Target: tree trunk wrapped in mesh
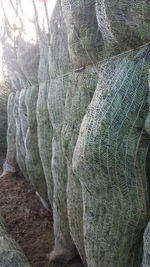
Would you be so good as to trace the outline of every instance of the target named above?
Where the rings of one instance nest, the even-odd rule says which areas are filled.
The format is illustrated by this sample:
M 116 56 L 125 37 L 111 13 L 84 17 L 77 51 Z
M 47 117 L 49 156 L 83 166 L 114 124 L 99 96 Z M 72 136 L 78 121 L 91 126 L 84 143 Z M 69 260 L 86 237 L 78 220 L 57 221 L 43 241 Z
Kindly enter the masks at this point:
M 45 203 L 45 206 L 48 207 L 48 200 L 46 183 L 43 169 L 39 153 L 37 130 L 36 109 L 38 94 L 38 90 L 39 90 L 38 86 L 35 85 L 27 89 L 25 101 L 27 109 L 27 117 L 28 127 L 26 136 L 25 140 L 26 156 L 26 166 L 29 177 L 29 179 L 38 193 Z
M 39 85 L 39 91 L 37 103 L 37 130 L 38 138 L 39 152 L 45 176 L 46 184 L 47 186 L 48 198 L 52 208 L 53 205 L 53 180 L 51 167 L 52 151 L 52 138 L 53 132 L 48 110 L 48 105 L 47 103 L 49 86 L 50 82 L 49 73 L 48 50 L 48 36 L 47 34 L 43 32 L 40 36 L 40 58 L 38 75 Z
M 67 167 L 66 160 L 63 153 L 61 139 L 61 133 L 63 124 L 64 116 L 65 103 L 67 83 L 67 79 L 63 78 L 63 76 L 68 69 L 69 59 L 68 54 L 66 29 L 62 15 L 61 7 L 58 2 L 56 5 L 55 11 L 51 19 L 50 36 L 50 44 L 51 44 L 49 53 L 50 75 L 50 85 L 48 95 L 48 106 L 51 123 L 53 128 L 52 151 L 52 159 L 51 166 L 53 177 L 53 209 L 54 225 L 55 245 L 54 250 L 51 254 L 51 260 L 56 260 L 57 258 L 64 263 L 68 261 L 73 258 L 76 254 L 75 248 L 70 235 L 70 231 L 69 226 L 67 212 L 67 199 L 66 195 L 67 185 Z
M 14 112 L 15 97 L 15 93 L 12 93 L 9 95 L 7 107 L 8 121 L 7 138 L 7 151 L 6 160 L 3 167 L 3 172 L 1 176 L 2 177 L 6 175 L 7 173 L 11 173 L 16 172 L 17 168 L 16 153 L 16 128 Z
M 129 50 L 129 49 L 138 47 L 149 42 L 150 41 L 149 26 L 150 2 L 143 0 L 118 0 L 120 1 L 112 0 L 96 0 L 96 11 L 98 24 L 102 35 L 105 47 L 104 53 L 105 57 L 107 53 L 108 56 L 115 54 L 117 54 L 121 51 Z
M 27 173 L 25 159 L 26 155 L 24 143 L 22 130 L 20 116 L 19 111 L 19 107 L 20 91 L 17 91 L 15 97 L 14 110 L 14 114 L 16 126 L 16 155 L 17 163 L 21 171 L 26 179 L 28 179 L 28 175 Z
M 142 235 L 148 219 L 148 213 L 149 199 L 148 194 L 149 190 L 146 169 L 146 161 L 149 150 L 149 136 L 145 130 L 145 121 L 148 111 L 147 99 L 149 91 L 148 82 L 148 66 L 147 55 L 150 51 L 148 46 L 135 52 L 126 53 L 111 59 L 101 66 L 99 73 L 99 78 L 96 90 L 81 125 L 79 136 L 74 153 L 73 160 L 74 171 L 78 176 L 82 186 L 83 206 L 83 218 L 84 240 L 87 260 L 90 267 L 101 266 L 140 266 L 142 254 Z
M 9 89 L 4 81 L 1 81 L 0 84 L 0 151 L 1 155 L 6 155 L 7 147 L 7 141 L 6 137 L 7 127 L 7 107 L 8 97 L 10 92 Z
M 83 228 L 83 209 L 81 185 L 79 180 L 74 173 L 72 169 L 72 158 L 82 120 L 88 106 L 91 100 L 97 84 L 97 64 L 93 65 L 101 56 L 103 44 L 100 32 L 98 30 L 95 11 L 94 1 L 78 1 L 62 0 L 61 3 L 67 30 L 68 38 L 68 44 L 70 60 L 70 64 L 72 67 L 73 71 L 68 73 L 65 78 L 67 87 L 65 106 L 65 114 L 62 132 L 62 141 L 64 154 L 67 159 L 68 174 L 67 195 L 67 206 L 71 235 L 75 244 L 84 263 L 86 264 L 86 258 L 84 248 L 84 243 L 82 230 Z

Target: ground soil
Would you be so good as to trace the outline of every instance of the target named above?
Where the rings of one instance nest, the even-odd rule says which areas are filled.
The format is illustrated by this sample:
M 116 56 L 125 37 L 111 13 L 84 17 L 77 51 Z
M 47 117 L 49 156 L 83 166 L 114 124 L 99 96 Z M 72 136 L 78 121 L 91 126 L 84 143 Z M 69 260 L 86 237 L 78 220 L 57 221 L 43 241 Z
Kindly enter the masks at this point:
M 38 197 L 36 196 L 35 191 L 28 181 L 25 180 L 21 174 L 17 175 L 6 175 L 4 178 L 0 179 L 0 212 L 4 218 L 7 224 L 9 234 L 19 243 L 28 259 L 32 267 L 60 267 L 64 266 L 69 267 L 83 267 L 79 258 L 77 258 L 73 261 L 66 265 L 54 264 L 49 263 L 49 254 L 52 249 L 54 244 L 53 227 L 53 222 L 52 213 L 44 209 Z M 0 165 L 2 162 L 0 159 Z M 2 171 L 0 168 L 0 173 Z

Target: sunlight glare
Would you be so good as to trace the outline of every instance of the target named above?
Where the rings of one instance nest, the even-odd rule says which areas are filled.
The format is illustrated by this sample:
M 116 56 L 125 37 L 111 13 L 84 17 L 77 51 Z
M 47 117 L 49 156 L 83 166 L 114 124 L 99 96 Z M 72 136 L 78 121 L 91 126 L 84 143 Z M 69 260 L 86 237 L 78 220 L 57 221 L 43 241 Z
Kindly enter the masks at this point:
M 25 41 L 35 43 L 36 39 L 36 32 L 35 27 L 33 23 L 34 13 L 33 5 L 31 0 L 21 0 L 22 12 L 19 12 L 19 16 L 20 16 L 23 22 L 25 28 L 25 32 L 23 35 L 23 37 Z M 40 27 L 43 27 L 44 25 L 44 28 L 47 32 L 47 22 L 45 18 L 45 12 L 44 3 L 40 2 L 39 0 L 35 0 L 36 7 L 38 11 L 38 12 Z M 16 22 L 19 24 L 19 22 L 15 21 L 15 14 L 12 8 L 11 8 L 9 0 L 1 1 L 4 3 L 3 4 L 5 12 L 10 24 L 12 25 Z M 47 5 L 49 17 L 50 18 L 56 2 L 56 0 L 47 0 Z M 0 80 L 4 79 L 3 78 L 2 69 L 2 48 L 0 43 Z M 0 7 L 0 29 L 2 24 L 3 18 L 3 13 Z

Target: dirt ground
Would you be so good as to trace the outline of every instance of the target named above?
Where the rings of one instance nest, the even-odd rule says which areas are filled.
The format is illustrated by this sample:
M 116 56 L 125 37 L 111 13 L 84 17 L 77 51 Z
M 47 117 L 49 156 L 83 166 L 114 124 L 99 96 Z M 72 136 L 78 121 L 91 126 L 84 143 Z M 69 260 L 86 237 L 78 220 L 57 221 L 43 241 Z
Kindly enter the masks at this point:
M 17 176 L 6 175 L 4 178 L 0 179 L 0 212 L 4 218 L 7 224 L 9 233 L 21 246 L 31 265 L 31 267 L 64 267 L 62 266 L 71 267 L 83 267 L 79 258 L 77 258 L 73 261 L 66 265 L 54 264 L 49 263 L 49 258 L 48 260 L 49 253 L 53 248 L 54 243 L 53 228 L 53 222 L 52 213 L 45 210 L 42 205 L 35 193 L 35 191 L 31 185 L 20 175 L 16 177 Z M 0 175 L 2 171 L 0 167 Z M 1 159 L 0 164 L 1 166 L 2 161 Z

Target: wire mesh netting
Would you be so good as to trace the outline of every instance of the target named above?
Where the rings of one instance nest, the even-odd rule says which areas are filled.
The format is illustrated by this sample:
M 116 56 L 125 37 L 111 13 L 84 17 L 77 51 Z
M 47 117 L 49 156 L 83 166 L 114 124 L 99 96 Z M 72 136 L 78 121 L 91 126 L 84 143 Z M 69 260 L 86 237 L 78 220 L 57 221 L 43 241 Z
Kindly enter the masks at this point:
M 94 267 L 135 267 L 140 266 L 147 267 L 149 254 L 149 225 L 144 235 L 149 218 L 149 194 L 150 174 L 149 163 L 150 155 L 149 142 L 150 138 L 149 91 L 150 44 L 150 1 L 140 0 L 74 0 L 57 0 L 51 19 L 49 9 L 50 0 L 40 5 L 37 1 L 32 0 L 34 19 L 25 17 L 23 4 L 18 0 L 14 18 L 20 19 L 18 30 L 14 29 L 14 39 L 10 38 L 8 34 L 8 23 L 5 23 L 5 30 L 3 48 L 12 90 L 15 91 L 10 95 L 8 105 L 8 146 L 6 163 L 4 168 L 11 164 L 15 171 L 17 162 L 25 177 L 29 179 L 48 208 L 50 203 L 53 210 L 54 223 L 55 245 L 51 260 L 62 255 L 64 263 L 75 256 L 78 251 L 85 266 Z M 26 41 L 27 27 L 23 16 L 36 28 L 35 40 Z M 143 250 L 143 234 L 144 236 L 144 253 Z

